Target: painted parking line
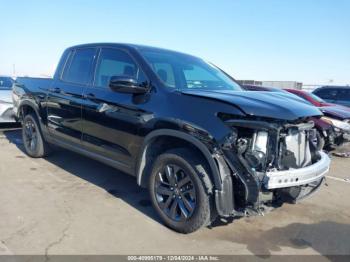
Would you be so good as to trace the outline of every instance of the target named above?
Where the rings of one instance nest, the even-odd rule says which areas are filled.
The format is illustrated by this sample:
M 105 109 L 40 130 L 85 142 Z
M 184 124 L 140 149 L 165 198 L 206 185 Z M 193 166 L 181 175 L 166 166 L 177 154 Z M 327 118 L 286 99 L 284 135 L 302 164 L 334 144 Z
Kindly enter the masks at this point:
M 338 181 L 348 183 L 350 183 L 350 179 L 348 178 L 341 178 L 330 176 L 326 176 L 326 178 L 332 179 Z

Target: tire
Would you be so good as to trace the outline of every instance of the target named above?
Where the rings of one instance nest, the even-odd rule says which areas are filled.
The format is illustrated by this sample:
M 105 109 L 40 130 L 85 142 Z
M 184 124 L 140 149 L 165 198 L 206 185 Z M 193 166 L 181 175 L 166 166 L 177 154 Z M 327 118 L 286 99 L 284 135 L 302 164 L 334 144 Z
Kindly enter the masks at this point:
M 24 116 L 22 123 L 22 137 L 25 150 L 26 154 L 34 158 L 41 158 L 47 156 L 51 151 L 49 145 L 44 139 L 42 135 L 42 133 L 39 126 L 39 123 L 35 114 L 28 114 Z
M 215 208 L 213 204 L 213 197 L 211 193 L 212 187 L 209 177 L 208 169 L 206 163 L 189 150 L 180 148 L 168 151 L 158 156 L 153 166 L 149 181 L 149 191 L 152 204 L 165 225 L 174 230 L 181 233 L 190 233 L 195 231 L 204 226 L 209 225 L 211 221 L 215 220 Z

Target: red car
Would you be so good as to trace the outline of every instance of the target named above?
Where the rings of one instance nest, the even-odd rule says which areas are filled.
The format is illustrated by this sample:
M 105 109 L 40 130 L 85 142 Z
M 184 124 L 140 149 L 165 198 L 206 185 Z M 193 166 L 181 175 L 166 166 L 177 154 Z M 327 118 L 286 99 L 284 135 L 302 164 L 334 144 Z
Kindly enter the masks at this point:
M 332 124 L 327 121 L 325 121 L 318 117 L 313 117 L 312 120 L 315 124 L 315 126 L 317 130 L 317 135 L 316 144 L 319 149 L 325 148 L 330 149 L 334 144 L 334 133 Z M 284 96 L 289 98 L 298 100 L 303 101 L 308 104 L 311 104 L 303 98 L 297 96 L 284 90 L 279 88 L 269 87 L 254 85 L 243 85 L 243 88 L 248 91 L 254 91 L 273 92 L 277 92 Z
M 334 133 L 333 135 L 334 139 L 333 145 L 340 145 L 350 140 L 350 108 L 343 106 L 335 104 L 325 102 L 325 101 L 314 94 L 302 90 L 290 89 L 283 89 L 306 100 L 321 110 L 326 117 L 321 118 L 333 125 Z
M 350 119 L 350 107 L 348 107 L 336 104 L 326 102 L 321 98 L 312 93 L 307 92 L 302 90 L 290 89 L 283 89 L 298 96 L 308 101 L 317 107 L 320 107 L 320 110 L 324 110 L 326 112 L 325 115 L 328 113 L 332 116 L 336 117 L 341 120 Z

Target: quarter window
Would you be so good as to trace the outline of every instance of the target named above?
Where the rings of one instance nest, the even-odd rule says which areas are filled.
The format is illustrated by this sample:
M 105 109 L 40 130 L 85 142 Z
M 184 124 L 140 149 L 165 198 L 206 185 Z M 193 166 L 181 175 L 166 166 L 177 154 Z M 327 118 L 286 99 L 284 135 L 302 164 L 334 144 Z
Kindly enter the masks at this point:
M 71 58 L 69 59 L 68 64 L 65 69 L 62 78 L 65 81 L 74 83 L 83 84 L 84 85 L 89 83 L 92 70 L 93 61 L 96 49 L 92 48 L 87 48 L 85 49 L 78 49 L 73 53 L 71 54 Z

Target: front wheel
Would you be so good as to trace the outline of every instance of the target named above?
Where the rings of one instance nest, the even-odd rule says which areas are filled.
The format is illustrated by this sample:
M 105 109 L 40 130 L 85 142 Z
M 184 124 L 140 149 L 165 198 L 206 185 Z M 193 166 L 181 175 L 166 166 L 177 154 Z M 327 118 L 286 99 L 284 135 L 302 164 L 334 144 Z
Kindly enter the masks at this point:
M 195 231 L 204 226 L 208 225 L 211 219 L 213 211 L 211 207 L 212 196 L 208 192 L 208 183 L 204 182 L 209 178 L 206 168 L 206 164 L 202 161 L 198 159 L 186 149 L 175 149 L 164 153 L 157 158 L 150 176 L 149 187 L 150 195 L 153 206 L 161 218 L 167 226 L 181 233 L 190 233 Z

